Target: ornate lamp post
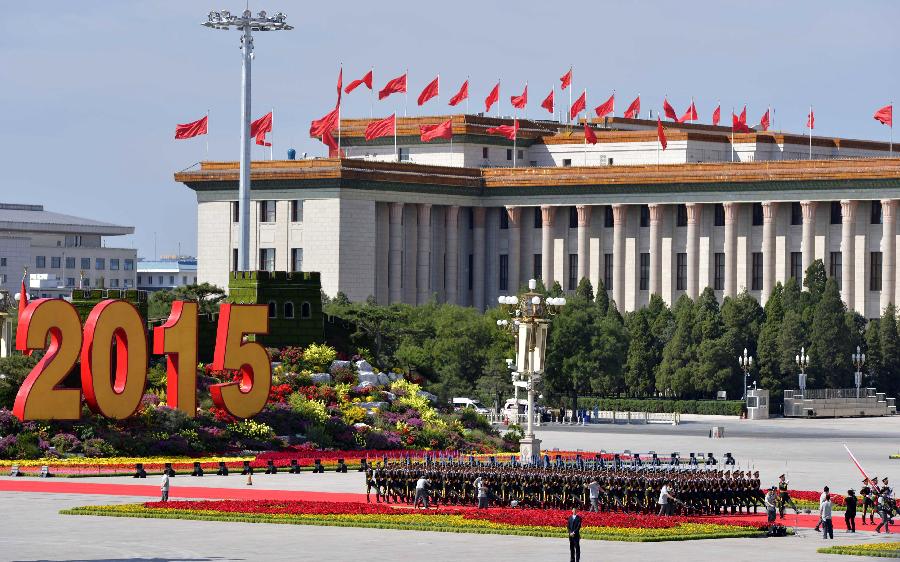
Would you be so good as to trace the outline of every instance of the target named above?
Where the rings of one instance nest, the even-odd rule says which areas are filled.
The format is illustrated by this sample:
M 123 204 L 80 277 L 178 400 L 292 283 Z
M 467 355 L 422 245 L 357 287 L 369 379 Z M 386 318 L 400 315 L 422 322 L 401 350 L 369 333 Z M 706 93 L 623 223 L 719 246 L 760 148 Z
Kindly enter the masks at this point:
M 559 313 L 561 307 L 567 303 L 564 297 L 547 297 L 535 292 L 536 281 L 532 278 L 528 283 L 529 291 L 519 296 L 499 296 L 498 301 L 503 311 L 509 315 L 510 319 L 497 320 L 498 327 L 512 331 L 516 342 L 516 370 L 513 374 L 513 384 L 517 387 L 524 387 L 528 392 L 527 433 L 520 443 L 520 458 L 523 463 L 531 463 L 540 457 L 540 441 L 535 437 L 533 428 L 535 391 L 541 380 L 543 374 L 547 335 L 551 317 Z
M 807 377 L 805 370 L 809 365 L 809 356 L 805 352 L 805 348 L 801 347 L 800 353 L 795 356 L 795 361 L 800 369 L 800 373 L 798 375 L 798 381 L 801 394 L 805 397 Z
M 748 380 L 749 372 L 752 367 L 753 361 L 752 356 L 748 355 L 748 351 L 745 347 L 742 354 L 744 355 L 738 356 L 738 362 L 744 372 L 743 393 L 742 400 L 746 400 L 747 396 Z
M 866 355 L 862 353 L 858 345 L 855 353 L 851 354 L 851 358 L 856 369 L 855 374 L 856 398 L 860 399 L 860 389 L 862 382 L 862 368 L 866 360 Z

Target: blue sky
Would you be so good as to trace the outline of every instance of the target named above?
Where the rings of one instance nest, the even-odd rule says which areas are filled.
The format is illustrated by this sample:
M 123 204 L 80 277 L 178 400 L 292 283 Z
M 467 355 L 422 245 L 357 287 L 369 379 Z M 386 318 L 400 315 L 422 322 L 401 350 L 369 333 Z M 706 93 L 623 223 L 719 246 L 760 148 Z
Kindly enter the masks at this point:
M 720 99 L 725 120 L 732 106 L 749 105 L 749 121 L 755 122 L 768 104 L 776 108 L 776 128 L 803 132 L 809 104 L 815 105 L 817 134 L 886 140 L 889 132 L 870 117 L 875 109 L 899 97 L 900 3 L 892 1 L 622 2 L 497 2 L 487 1 L 425 2 L 393 1 L 294 2 L 271 0 L 250 3 L 251 10 L 285 11 L 294 31 L 257 35 L 254 68 L 254 117 L 275 108 L 276 158 L 292 146 L 300 152 L 323 155 L 322 144 L 306 137 L 310 120 L 325 114 L 334 103 L 334 85 L 339 65 L 343 61 L 346 83 L 375 65 L 375 88 L 409 68 L 410 114 L 418 114 L 414 97 L 439 72 L 442 79 L 441 104 L 427 103 L 428 113 L 444 112 L 447 98 L 469 74 L 472 112 L 478 107 L 498 76 L 503 78 L 502 110 L 509 113 L 509 99 L 529 80 L 530 115 L 538 115 L 538 104 L 570 64 L 576 65 L 574 89 L 588 88 L 588 107 L 596 106 L 616 88 L 618 113 L 640 91 L 644 108 L 660 107 L 664 93 L 680 113 L 693 97 L 705 122 Z M 49 209 L 137 227 L 136 234 L 115 244 L 137 247 L 141 256 L 153 258 L 155 233 L 159 254 L 196 252 L 196 205 L 193 192 L 172 180 L 172 173 L 205 158 L 206 140 L 173 141 L 174 125 L 210 114 L 209 159 L 237 160 L 239 147 L 240 59 L 238 33 L 201 28 L 209 9 L 243 10 L 243 2 L 154 1 L 131 2 L 59 1 L 16 3 L 0 20 L 0 150 L 3 166 L 0 202 L 43 203 Z M 345 99 L 343 116 L 369 116 L 368 90 L 358 90 Z M 375 104 L 376 116 L 402 109 L 402 95 Z M 255 147 L 254 158 L 269 157 Z

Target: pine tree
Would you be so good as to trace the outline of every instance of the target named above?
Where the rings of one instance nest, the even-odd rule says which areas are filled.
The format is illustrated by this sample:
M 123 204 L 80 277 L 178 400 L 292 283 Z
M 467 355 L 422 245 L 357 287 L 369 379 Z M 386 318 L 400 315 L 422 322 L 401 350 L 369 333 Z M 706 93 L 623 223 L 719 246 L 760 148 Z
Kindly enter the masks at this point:
M 662 359 L 657 373 L 656 384 L 657 391 L 661 392 L 664 396 L 683 396 L 693 391 L 691 361 L 694 354 L 694 341 L 693 337 L 695 320 L 693 300 L 683 294 L 674 305 L 675 319 L 675 329 L 671 338 L 664 348 Z
M 656 364 L 656 360 L 654 352 L 653 337 L 648 320 L 649 314 L 645 307 L 637 311 L 629 317 L 626 323 L 630 339 L 625 370 L 625 381 L 627 395 L 634 397 L 645 397 L 652 394 L 654 386 L 654 372 Z
M 803 286 L 807 288 L 810 294 L 812 304 L 817 304 L 825 289 L 825 285 L 827 280 L 826 270 L 822 259 L 815 259 L 807 269 L 804 275 Z
M 898 334 L 896 312 L 896 307 L 891 303 L 885 310 L 879 323 L 879 335 L 881 350 L 881 368 L 876 379 L 876 385 L 879 391 L 884 392 L 890 396 L 896 396 L 900 390 L 900 338 Z
M 598 281 L 598 285 L 594 300 L 598 308 L 599 314 L 604 315 L 606 314 L 609 306 L 609 300 L 610 300 L 602 279 Z
M 831 388 L 849 387 L 848 382 L 852 381 L 850 358 L 856 338 L 848 338 L 849 327 L 846 317 L 846 308 L 842 301 L 835 281 L 831 279 L 827 283 L 821 298 L 815 309 L 814 318 L 810 332 L 810 366 L 809 370 L 816 383 Z
M 586 300 L 588 302 L 593 302 L 595 297 L 593 287 L 589 279 L 584 276 L 579 282 L 577 288 L 576 286 L 575 295 Z
M 721 308 L 721 315 L 725 329 L 725 333 L 732 344 L 731 355 L 735 360 L 731 361 L 731 375 L 727 387 L 730 393 L 740 390 L 743 384 L 743 371 L 735 358 L 742 354 L 744 349 L 748 349 L 748 355 L 755 357 L 754 372 L 758 367 L 758 357 L 757 344 L 759 340 L 761 327 L 765 318 L 765 314 L 758 302 L 745 290 L 736 297 L 725 299 Z
M 779 350 L 779 340 L 784 313 L 782 302 L 783 287 L 778 283 L 775 287 L 766 304 L 764 314 L 765 318 L 761 326 L 759 337 L 757 341 L 756 361 L 759 376 L 760 386 L 770 390 L 770 398 L 780 400 L 784 389 Z
M 865 343 L 864 352 L 866 355 L 866 361 L 863 367 L 864 378 L 863 387 L 867 384 L 865 380 L 866 374 L 870 377 L 869 382 L 875 384 L 877 389 L 882 387 L 881 383 L 882 364 L 882 349 L 880 329 L 881 319 L 873 319 L 866 325 L 865 336 Z
M 560 297 L 564 295 L 564 292 L 558 280 L 554 282 L 552 286 L 548 293 L 549 296 L 554 297 Z

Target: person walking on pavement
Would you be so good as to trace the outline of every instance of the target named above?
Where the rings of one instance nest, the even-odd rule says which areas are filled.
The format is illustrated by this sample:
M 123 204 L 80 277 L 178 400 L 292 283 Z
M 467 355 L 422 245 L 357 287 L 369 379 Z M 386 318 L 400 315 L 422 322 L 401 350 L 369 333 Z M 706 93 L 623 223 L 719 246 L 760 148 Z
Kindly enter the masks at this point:
M 832 519 L 832 503 L 829 494 L 825 493 L 824 501 L 821 502 L 819 512 L 823 535 L 823 539 L 834 538 Z
M 161 480 L 161 502 L 167 502 L 169 494 L 170 482 L 168 472 L 164 470 Z
M 589 495 L 590 505 L 589 511 L 594 512 L 599 512 L 598 505 L 599 495 L 601 491 L 606 492 L 600 485 L 596 477 L 593 477 L 587 485 L 589 491 Z
M 829 495 L 829 487 L 825 486 L 821 495 L 820 496 L 820 512 L 821 514 L 822 503 L 826 500 Z M 814 531 L 819 532 L 821 528 L 822 522 L 821 517 L 819 521 L 816 525 Z
M 567 521 L 567 528 L 570 550 L 570 562 L 580 562 L 580 531 L 582 522 L 582 518 L 577 513 L 576 507 L 572 509 L 572 514 Z
M 669 482 L 665 482 L 660 491 L 660 494 L 658 500 L 659 510 L 658 515 L 663 516 L 672 515 L 674 512 L 674 504 L 675 498 L 670 493 Z
M 847 493 L 847 495 L 844 499 L 845 509 L 845 525 L 848 532 L 855 533 L 855 520 L 858 500 L 854 490 L 850 489 Z
M 416 482 L 414 505 L 414 508 L 418 508 L 420 501 L 425 509 L 429 508 L 428 486 L 430 482 L 423 474 Z
M 477 477 L 474 483 L 477 493 L 478 505 L 478 509 L 486 509 L 488 506 L 488 491 L 487 482 L 481 477 Z
M 878 497 L 878 510 L 881 520 L 874 530 L 879 534 L 883 525 L 886 533 L 890 533 L 889 526 L 891 522 L 892 508 L 890 504 L 890 498 L 888 493 L 884 492 Z
M 767 520 L 769 527 L 771 533 L 776 520 L 778 502 L 776 492 L 776 487 L 772 486 L 768 491 L 764 499 L 764 502 L 767 514 Z

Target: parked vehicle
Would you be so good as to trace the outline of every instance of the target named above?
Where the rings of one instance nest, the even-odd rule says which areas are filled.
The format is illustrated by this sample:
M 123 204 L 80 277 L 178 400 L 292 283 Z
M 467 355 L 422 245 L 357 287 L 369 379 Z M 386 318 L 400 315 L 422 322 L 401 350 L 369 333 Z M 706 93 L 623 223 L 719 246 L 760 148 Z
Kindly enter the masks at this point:
M 479 414 L 486 415 L 491 411 L 483 405 L 480 401 L 465 397 L 456 397 L 452 399 L 452 403 L 454 410 L 459 410 L 467 408 L 472 409 Z

